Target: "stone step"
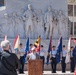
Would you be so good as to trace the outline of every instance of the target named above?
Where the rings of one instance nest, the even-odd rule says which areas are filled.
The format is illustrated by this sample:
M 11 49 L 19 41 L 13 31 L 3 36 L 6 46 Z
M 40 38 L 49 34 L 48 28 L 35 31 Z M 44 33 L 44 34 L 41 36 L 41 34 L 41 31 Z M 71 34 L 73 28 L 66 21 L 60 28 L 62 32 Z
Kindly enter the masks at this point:
M 45 63 L 44 67 L 44 71 L 51 71 L 51 64 L 47 65 Z M 57 71 L 61 71 L 62 70 L 61 65 L 61 63 L 58 63 L 57 66 Z M 66 66 L 66 70 L 69 71 L 70 71 L 70 66 L 69 62 Z M 25 68 L 24 66 L 25 71 L 27 71 L 27 64 L 25 64 Z
M 66 73 L 62 73 L 61 71 L 57 71 L 57 73 L 51 73 L 51 71 L 44 71 L 43 75 L 74 75 L 74 73 L 70 73 L 70 71 L 66 71 Z M 17 74 L 20 75 L 28 75 L 28 71 L 25 71 L 25 74 Z

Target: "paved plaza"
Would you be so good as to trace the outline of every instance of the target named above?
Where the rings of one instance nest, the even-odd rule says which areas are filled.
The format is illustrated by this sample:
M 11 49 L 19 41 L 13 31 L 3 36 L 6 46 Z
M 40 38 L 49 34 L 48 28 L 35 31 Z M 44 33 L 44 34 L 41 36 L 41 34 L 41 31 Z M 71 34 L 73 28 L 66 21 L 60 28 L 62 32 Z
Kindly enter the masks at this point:
M 62 73 L 61 71 L 57 71 L 57 73 L 51 73 L 51 71 L 44 71 L 43 75 L 74 75 L 74 73 L 70 73 L 70 71 L 65 72 L 67 73 Z M 25 74 L 18 74 L 21 75 L 28 75 L 28 72 L 26 71 L 25 70 Z

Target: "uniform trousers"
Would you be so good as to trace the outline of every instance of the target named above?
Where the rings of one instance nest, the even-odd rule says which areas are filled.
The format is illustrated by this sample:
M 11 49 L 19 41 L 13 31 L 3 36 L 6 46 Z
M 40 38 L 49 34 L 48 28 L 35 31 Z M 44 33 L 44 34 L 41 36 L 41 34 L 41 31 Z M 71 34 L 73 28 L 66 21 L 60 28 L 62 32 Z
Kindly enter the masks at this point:
M 42 64 L 43 71 L 44 70 L 44 66 L 45 58 L 44 56 L 40 56 L 40 60 L 41 58 L 43 63 Z
M 62 69 L 62 72 L 65 72 L 66 70 L 66 65 L 65 61 L 66 57 L 62 57 L 61 65 Z
M 74 58 L 72 57 L 69 59 L 71 60 L 70 65 L 71 72 L 74 72 L 75 68 Z
M 54 58 L 53 56 L 51 59 L 51 63 L 52 73 L 56 73 L 56 68 L 57 62 L 56 57 Z
M 24 73 L 24 56 L 20 56 L 20 60 L 21 68 L 19 69 L 19 73 Z

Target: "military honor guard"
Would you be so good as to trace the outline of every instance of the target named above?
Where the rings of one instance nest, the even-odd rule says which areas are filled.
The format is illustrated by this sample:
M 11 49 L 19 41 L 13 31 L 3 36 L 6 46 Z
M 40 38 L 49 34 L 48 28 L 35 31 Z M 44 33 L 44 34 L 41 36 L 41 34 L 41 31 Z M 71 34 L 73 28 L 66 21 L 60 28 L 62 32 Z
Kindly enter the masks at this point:
M 45 59 L 45 51 L 43 45 L 41 45 L 40 52 L 40 59 L 42 59 L 43 63 L 43 67 L 42 65 L 44 71 L 44 67 Z
M 56 68 L 57 62 L 56 57 L 57 51 L 55 46 L 52 47 L 52 51 L 50 51 L 50 53 L 51 59 L 50 57 L 51 63 L 52 73 L 56 73 Z
M 24 74 L 24 66 L 25 62 L 24 61 L 25 57 L 24 59 L 25 49 L 23 48 L 23 44 L 21 42 L 20 45 L 20 54 L 19 52 L 20 56 L 20 60 L 21 68 L 19 69 L 19 73 L 22 74 Z
M 63 48 L 61 54 L 61 61 L 62 73 L 65 73 L 66 71 L 66 65 L 65 61 L 67 52 L 65 45 L 63 45 Z
M 70 68 L 71 72 L 74 72 L 75 68 L 74 60 L 73 53 L 74 48 L 75 47 L 71 46 L 70 53 Z

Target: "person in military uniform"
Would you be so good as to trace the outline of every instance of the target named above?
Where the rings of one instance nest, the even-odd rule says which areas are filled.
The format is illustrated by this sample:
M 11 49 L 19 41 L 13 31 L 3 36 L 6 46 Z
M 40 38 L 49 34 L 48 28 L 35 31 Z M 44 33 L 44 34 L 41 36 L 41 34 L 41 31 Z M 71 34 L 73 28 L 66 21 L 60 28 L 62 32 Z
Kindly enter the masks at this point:
M 45 50 L 42 48 L 44 48 L 42 44 L 41 46 L 40 51 L 40 59 L 42 59 L 43 63 L 43 67 L 42 65 L 43 69 L 44 71 L 44 67 L 45 57 Z
M 66 65 L 65 61 L 67 52 L 65 45 L 63 45 L 63 48 L 61 54 L 61 61 L 62 73 L 65 73 L 66 71 Z
M 55 46 L 53 46 L 52 49 L 52 51 L 50 51 L 50 55 L 51 57 L 50 59 L 51 63 L 52 73 L 56 73 L 56 68 L 57 62 L 56 57 L 57 51 Z
M 24 56 L 25 52 L 25 48 L 24 50 L 23 45 L 24 44 L 20 43 L 20 51 L 19 55 L 20 53 L 20 58 L 21 68 L 19 69 L 19 73 L 22 74 L 24 74 L 24 68 L 25 60 L 24 62 L 25 58 Z
M 71 45 L 70 54 L 70 68 L 71 72 L 74 72 L 75 68 L 75 66 L 73 54 L 74 47 L 72 46 Z

